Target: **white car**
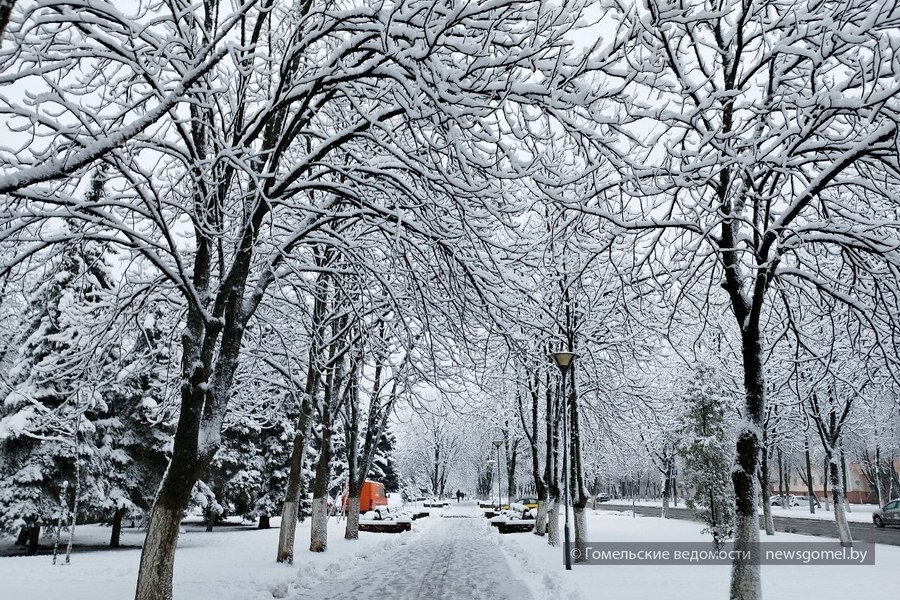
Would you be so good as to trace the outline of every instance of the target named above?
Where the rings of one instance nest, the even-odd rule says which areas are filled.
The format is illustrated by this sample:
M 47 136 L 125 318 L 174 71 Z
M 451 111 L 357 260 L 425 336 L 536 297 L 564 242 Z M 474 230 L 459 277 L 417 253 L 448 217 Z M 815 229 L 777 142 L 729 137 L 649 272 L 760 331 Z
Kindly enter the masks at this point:
M 771 506 L 775 507 L 790 506 L 802 506 L 803 503 L 799 497 L 793 496 L 789 496 L 785 497 L 778 495 L 780 496 L 771 496 Z M 804 499 L 807 505 L 809 501 Z

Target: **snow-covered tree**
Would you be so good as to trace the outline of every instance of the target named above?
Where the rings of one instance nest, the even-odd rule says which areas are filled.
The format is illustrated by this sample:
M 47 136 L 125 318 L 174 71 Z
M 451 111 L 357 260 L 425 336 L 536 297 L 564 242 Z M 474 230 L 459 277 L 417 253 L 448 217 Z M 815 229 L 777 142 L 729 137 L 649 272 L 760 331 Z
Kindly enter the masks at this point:
M 97 457 L 103 467 L 105 492 L 103 505 L 112 513 L 102 517 L 112 523 L 110 546 L 117 546 L 124 516 L 147 518 L 170 456 L 171 439 L 174 432 L 170 398 L 172 391 L 168 381 L 172 368 L 168 335 L 173 325 L 158 306 L 147 310 L 145 314 L 136 316 L 137 326 L 133 328 L 134 341 L 130 350 L 124 351 L 120 360 L 121 368 L 102 394 L 107 411 L 95 421 L 97 435 Z
M 97 451 L 98 440 L 94 422 L 108 410 L 101 390 L 110 373 L 105 370 L 113 358 L 110 348 L 115 348 L 108 336 L 109 293 L 112 287 L 106 247 L 102 243 L 80 239 L 83 232 L 77 222 L 64 225 L 69 241 L 56 248 L 46 262 L 44 275 L 28 300 L 14 356 L 8 358 L 0 398 L 0 457 L 0 527 L 7 531 L 32 530 L 30 551 L 35 550 L 38 530 L 43 526 L 57 524 L 62 514 L 67 514 L 81 501 L 80 510 L 99 509 L 107 499 L 103 479 L 104 469 Z M 97 176 L 88 195 L 95 200 L 102 194 L 102 181 Z
M 394 453 L 397 442 L 395 434 L 389 428 L 381 434 L 381 438 L 376 447 L 375 454 L 369 477 L 374 480 L 383 483 L 386 492 L 399 492 L 401 488 L 401 480 L 397 467 Z
M 730 471 L 733 461 L 729 430 L 726 424 L 725 414 L 730 402 L 721 385 L 713 368 L 702 363 L 697 365 L 680 396 L 680 404 L 683 412 L 680 418 L 678 450 L 684 466 L 682 484 L 688 490 L 686 498 L 688 506 L 696 512 L 706 525 L 705 532 L 710 533 L 717 548 L 733 535 L 734 519 L 733 487 L 731 482 Z

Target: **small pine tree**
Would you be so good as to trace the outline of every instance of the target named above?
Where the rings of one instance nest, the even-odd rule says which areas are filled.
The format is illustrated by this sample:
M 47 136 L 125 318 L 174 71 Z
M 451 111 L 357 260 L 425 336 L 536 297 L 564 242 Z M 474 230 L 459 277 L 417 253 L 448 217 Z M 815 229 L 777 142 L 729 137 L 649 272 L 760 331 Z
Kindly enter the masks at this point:
M 713 369 L 705 365 L 699 365 L 690 379 L 682 398 L 684 409 L 680 425 L 681 438 L 678 449 L 683 460 L 685 473 L 684 484 L 689 491 L 687 503 L 707 525 L 704 531 L 711 534 L 717 548 L 733 535 L 734 522 L 733 489 L 730 474 L 732 462 L 731 446 L 728 442 L 725 426 L 726 397 Z

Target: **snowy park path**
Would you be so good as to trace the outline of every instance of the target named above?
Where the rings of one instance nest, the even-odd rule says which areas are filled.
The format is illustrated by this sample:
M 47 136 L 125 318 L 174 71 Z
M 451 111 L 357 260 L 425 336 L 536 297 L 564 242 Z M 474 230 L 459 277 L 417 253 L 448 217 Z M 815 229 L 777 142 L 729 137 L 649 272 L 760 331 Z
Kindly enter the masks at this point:
M 295 599 L 317 599 L 368 600 L 372 598 L 389 598 L 393 600 L 480 600 L 488 597 L 494 600 L 530 600 L 532 596 L 527 587 L 515 577 L 502 552 L 487 520 L 465 506 L 453 506 L 442 515 L 436 510 L 430 518 L 438 520 L 420 535 L 409 536 L 410 542 L 397 549 L 372 557 L 357 568 L 347 570 L 346 574 L 297 595 Z

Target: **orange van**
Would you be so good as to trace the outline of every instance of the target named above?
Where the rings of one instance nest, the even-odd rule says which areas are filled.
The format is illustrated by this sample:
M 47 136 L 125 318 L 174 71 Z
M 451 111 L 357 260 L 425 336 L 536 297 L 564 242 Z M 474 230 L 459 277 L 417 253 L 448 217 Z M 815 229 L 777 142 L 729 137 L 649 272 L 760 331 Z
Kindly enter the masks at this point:
M 381 507 L 387 507 L 388 501 L 384 490 L 384 486 L 382 483 L 369 480 L 365 480 L 361 489 L 360 502 L 360 513 L 363 514 Z M 349 497 L 345 496 L 343 500 L 343 507 L 345 512 L 349 510 Z

